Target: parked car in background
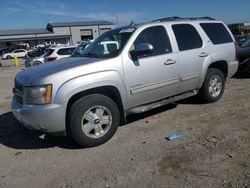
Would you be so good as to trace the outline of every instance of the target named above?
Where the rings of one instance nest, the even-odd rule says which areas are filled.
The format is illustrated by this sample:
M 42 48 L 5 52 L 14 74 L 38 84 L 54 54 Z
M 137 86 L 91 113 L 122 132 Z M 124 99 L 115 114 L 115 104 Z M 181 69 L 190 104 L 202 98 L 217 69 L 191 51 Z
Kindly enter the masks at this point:
M 45 63 L 48 62 L 56 60 L 67 57 L 71 56 L 73 52 L 76 48 L 76 46 L 58 46 L 60 47 L 50 48 L 48 49 L 48 53 L 46 57 L 45 58 Z
M 56 45 L 57 43 L 58 42 L 50 41 L 45 41 L 47 42 L 43 42 L 42 44 L 39 44 L 33 47 L 35 49 L 41 48 L 45 48 L 52 45 Z
M 10 59 L 15 57 L 13 56 L 17 56 L 19 58 L 23 57 L 27 57 L 27 55 L 28 51 L 24 49 L 17 49 L 12 52 L 3 54 L 2 57 L 2 59 Z
M 235 39 L 239 46 L 241 46 L 249 37 L 249 35 L 235 35 L 235 37 L 234 35 Z
M 44 60 L 45 58 L 48 54 L 48 52 L 45 52 L 45 53 L 37 57 L 29 58 L 25 61 L 25 67 L 28 67 L 26 68 L 30 67 L 40 65 L 44 63 Z
M 30 49 L 30 47 L 29 43 L 19 43 L 15 45 L 19 47 L 19 48 L 26 49 L 26 50 Z
M 81 57 L 83 53 L 83 50 L 93 42 L 88 41 L 88 42 L 85 41 L 80 43 L 79 44 L 74 51 L 73 50 L 72 56 L 77 57 Z
M 47 53 L 47 49 L 45 48 L 39 48 L 35 50 L 31 50 L 27 53 L 29 58 L 39 57 L 45 53 L 46 51 Z
M 4 54 L 13 52 L 14 50 L 21 49 L 25 49 L 25 47 L 21 45 L 14 45 L 16 46 L 12 46 L 5 48 L 1 49 L 0 51 L 0 55 L 3 55 Z
M 250 73 L 250 37 L 248 37 L 248 39 L 240 46 L 238 51 L 239 65 L 238 72 L 246 73 Z
M 7 47 L 9 48 L 4 48 L 0 50 L 0 55 L 2 55 L 6 53 L 9 53 L 15 50 L 13 47 Z
M 94 40 L 93 39 L 91 40 L 85 40 L 79 41 L 78 40 L 77 45 L 84 44 L 92 43 Z

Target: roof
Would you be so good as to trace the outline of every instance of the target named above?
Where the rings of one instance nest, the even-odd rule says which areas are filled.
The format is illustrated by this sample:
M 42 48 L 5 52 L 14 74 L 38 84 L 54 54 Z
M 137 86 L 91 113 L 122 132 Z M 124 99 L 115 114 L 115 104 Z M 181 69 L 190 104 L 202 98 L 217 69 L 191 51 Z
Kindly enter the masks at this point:
M 86 26 L 101 25 L 114 25 L 114 23 L 107 21 L 87 21 L 85 22 L 64 22 L 52 23 L 48 23 L 48 26 L 53 27 L 66 27 L 81 26 Z
M 42 29 L 21 29 L 5 30 L 0 30 L 0 36 L 4 36 L 19 35 L 25 35 L 40 34 L 47 34 L 51 33 L 51 32 L 44 28 L 40 28 Z

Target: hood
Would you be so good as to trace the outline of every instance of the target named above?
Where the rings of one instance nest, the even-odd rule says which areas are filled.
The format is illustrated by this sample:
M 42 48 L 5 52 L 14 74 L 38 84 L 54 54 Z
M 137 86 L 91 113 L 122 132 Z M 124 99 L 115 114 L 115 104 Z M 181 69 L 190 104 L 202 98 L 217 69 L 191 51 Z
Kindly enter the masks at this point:
M 33 67 L 19 72 L 16 77 L 16 80 L 24 85 L 32 85 L 33 82 L 39 79 L 51 76 L 51 75 L 65 71 L 65 70 L 74 69 L 78 67 L 86 65 L 86 64 L 95 63 L 102 60 L 103 59 L 97 58 L 93 58 L 75 57 L 67 57 L 69 58 L 65 58 L 51 62 L 38 66 Z

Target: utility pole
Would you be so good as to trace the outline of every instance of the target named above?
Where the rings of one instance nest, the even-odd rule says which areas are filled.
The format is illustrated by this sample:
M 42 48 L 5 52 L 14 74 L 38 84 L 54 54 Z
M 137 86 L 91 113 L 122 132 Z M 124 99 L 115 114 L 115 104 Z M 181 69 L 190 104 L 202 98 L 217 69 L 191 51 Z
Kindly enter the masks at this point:
M 118 15 L 116 15 L 116 26 L 119 27 L 119 24 Z

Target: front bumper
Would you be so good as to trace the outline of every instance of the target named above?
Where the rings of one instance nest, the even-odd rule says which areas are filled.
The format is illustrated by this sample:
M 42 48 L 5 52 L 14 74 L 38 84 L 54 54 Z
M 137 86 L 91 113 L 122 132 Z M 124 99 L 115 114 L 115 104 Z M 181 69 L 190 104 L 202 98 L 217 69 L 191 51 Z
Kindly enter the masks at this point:
M 11 103 L 12 108 L 12 112 L 17 119 L 18 120 L 25 126 L 32 129 L 41 130 L 47 132 L 65 132 L 66 128 L 65 123 L 66 111 L 66 107 L 61 105 L 56 104 L 42 105 L 21 105 L 16 102 L 15 97 L 13 97 L 12 104 Z

